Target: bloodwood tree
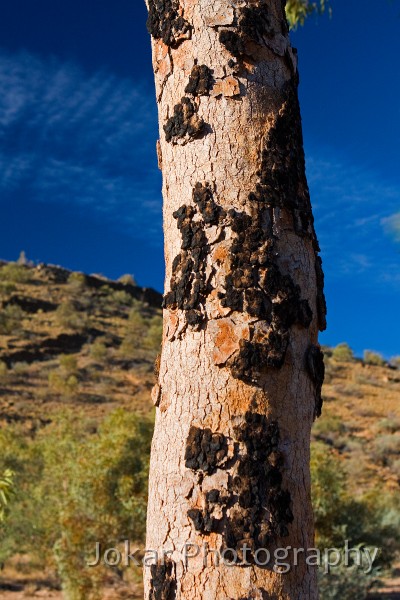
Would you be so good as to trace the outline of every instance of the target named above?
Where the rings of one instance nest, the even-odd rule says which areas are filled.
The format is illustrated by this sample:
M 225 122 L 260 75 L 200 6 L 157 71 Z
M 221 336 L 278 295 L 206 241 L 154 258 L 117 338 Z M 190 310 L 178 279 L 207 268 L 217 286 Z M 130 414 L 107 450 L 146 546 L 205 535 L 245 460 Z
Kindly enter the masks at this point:
M 290 44 L 284 0 L 147 0 L 160 128 L 157 152 L 163 175 L 164 221 L 166 271 L 163 343 L 153 401 L 157 408 L 151 462 L 146 548 L 159 552 L 156 561 L 145 569 L 145 598 L 150 600 L 317 599 L 316 569 L 300 551 L 297 566 L 282 574 L 272 560 L 264 566 L 268 550 L 272 558 L 278 548 L 313 548 L 313 519 L 310 494 L 310 429 L 321 410 L 321 390 L 324 374 L 323 355 L 318 344 L 318 331 L 326 328 L 326 313 L 322 269 L 306 177 L 298 93 L 297 54 Z M 295 8 L 308 2 L 290 2 L 291 18 L 296 19 Z

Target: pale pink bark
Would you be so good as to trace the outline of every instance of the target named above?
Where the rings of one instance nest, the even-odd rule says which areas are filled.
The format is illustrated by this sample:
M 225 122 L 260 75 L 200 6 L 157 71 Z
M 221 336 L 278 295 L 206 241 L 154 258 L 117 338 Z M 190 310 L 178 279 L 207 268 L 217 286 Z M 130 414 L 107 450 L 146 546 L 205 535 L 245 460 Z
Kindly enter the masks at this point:
M 324 327 L 324 304 L 321 273 L 304 170 L 301 133 L 297 101 L 297 58 L 290 47 L 282 0 L 237 0 L 148 0 L 160 128 L 158 155 L 163 177 L 166 290 L 163 344 L 158 382 L 152 393 L 158 411 L 152 449 L 146 548 L 159 551 L 172 550 L 165 567 L 145 568 L 145 599 L 214 600 L 263 598 L 314 600 L 318 597 L 315 568 L 308 566 L 300 554 L 298 566 L 285 575 L 256 566 L 254 551 L 264 546 L 272 552 L 278 547 L 313 548 L 313 522 L 310 495 L 309 452 L 311 424 L 318 410 L 322 375 L 321 355 L 317 345 L 318 325 Z M 251 566 L 203 565 L 202 556 L 184 563 L 181 550 L 188 541 L 214 548 L 252 546 Z

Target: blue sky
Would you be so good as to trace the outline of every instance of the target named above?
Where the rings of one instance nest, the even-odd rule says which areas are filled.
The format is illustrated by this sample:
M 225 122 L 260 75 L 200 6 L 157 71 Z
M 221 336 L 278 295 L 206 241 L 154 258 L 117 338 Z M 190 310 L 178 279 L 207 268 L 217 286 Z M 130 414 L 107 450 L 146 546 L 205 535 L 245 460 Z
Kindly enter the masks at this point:
M 0 201 L 0 258 L 15 259 L 23 248 L 31 259 L 60 264 L 73 269 L 116 277 L 127 272 L 133 273 L 140 284 L 163 289 L 163 269 L 160 178 L 154 150 L 157 137 L 156 111 L 144 1 L 120 0 L 112 4 L 103 0 L 67 1 L 41 0 L 14 0 L 3 5 L 0 26 Z M 378 350 L 388 356 L 400 353 L 399 333 L 400 245 L 393 230 L 400 214 L 400 178 L 398 141 L 400 137 L 400 85 L 398 59 L 400 52 L 400 2 L 385 0 L 367 0 L 360 10 L 360 0 L 332 1 L 333 17 L 312 19 L 292 36 L 299 51 L 301 80 L 300 89 L 308 176 L 326 275 L 328 310 L 328 330 L 321 338 L 323 343 L 349 342 L 359 355 L 366 348 Z

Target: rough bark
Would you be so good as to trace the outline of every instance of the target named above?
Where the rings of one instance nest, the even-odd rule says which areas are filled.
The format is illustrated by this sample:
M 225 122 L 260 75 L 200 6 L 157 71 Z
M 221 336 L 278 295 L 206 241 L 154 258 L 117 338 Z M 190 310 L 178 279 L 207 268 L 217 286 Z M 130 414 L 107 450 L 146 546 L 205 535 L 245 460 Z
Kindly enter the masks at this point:
M 325 328 L 325 306 L 322 271 L 306 179 L 297 86 L 298 82 L 296 52 L 290 47 L 283 0 L 147 0 L 161 135 L 156 149 L 163 177 L 166 278 L 164 304 L 164 333 L 158 380 L 152 395 L 158 411 L 152 449 L 146 549 L 171 550 L 168 560 L 145 569 L 145 600 L 317 599 L 316 572 L 299 555 L 299 566 L 284 575 L 256 565 L 255 554 L 258 548 L 313 548 L 313 522 L 310 495 L 309 453 L 311 424 L 320 413 L 323 358 L 318 345 L 318 328 Z M 239 550 L 235 566 L 203 564 L 203 556 L 183 562 L 182 549 L 190 541 L 210 548 Z M 240 548 L 245 544 L 251 549 L 247 566 L 241 566 Z

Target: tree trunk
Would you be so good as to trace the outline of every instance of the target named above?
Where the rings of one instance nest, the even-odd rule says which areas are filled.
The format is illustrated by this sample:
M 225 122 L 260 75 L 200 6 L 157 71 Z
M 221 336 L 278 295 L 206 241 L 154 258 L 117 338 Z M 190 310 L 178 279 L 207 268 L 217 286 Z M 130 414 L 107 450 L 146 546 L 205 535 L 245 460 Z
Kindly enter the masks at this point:
M 152 395 L 158 411 L 152 448 L 146 548 L 158 552 L 157 563 L 145 568 L 145 600 L 317 599 L 316 570 L 299 553 L 297 566 L 284 575 L 273 565 L 276 548 L 313 548 L 313 532 L 309 464 L 310 432 L 313 419 L 320 414 L 324 359 L 317 342 L 318 330 L 326 327 L 323 278 L 306 179 L 297 86 L 296 52 L 290 47 L 283 0 L 147 0 L 160 124 L 160 140 L 157 149 L 163 180 L 166 283 L 163 343 L 158 380 Z M 200 546 L 199 556 L 185 559 L 184 548 L 189 542 Z M 211 553 L 205 562 L 205 545 L 223 554 L 219 563 Z M 262 566 L 267 556 L 263 549 L 270 551 L 273 560 Z M 187 554 L 195 554 L 195 547 L 186 548 Z

